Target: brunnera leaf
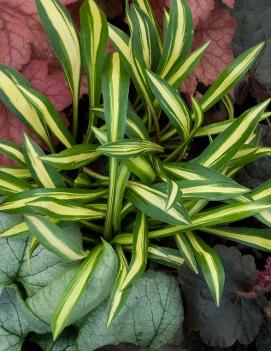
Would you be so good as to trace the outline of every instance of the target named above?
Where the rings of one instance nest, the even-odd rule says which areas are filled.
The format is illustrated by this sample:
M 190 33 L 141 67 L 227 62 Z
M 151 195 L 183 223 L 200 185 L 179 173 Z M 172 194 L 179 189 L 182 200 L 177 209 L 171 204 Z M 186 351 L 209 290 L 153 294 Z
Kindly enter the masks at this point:
M 108 301 L 101 305 L 92 313 L 88 317 L 81 328 L 79 333 L 78 344 L 79 349 L 83 351 L 93 351 L 105 345 L 114 345 L 127 342 L 136 344 L 143 347 L 147 347 L 150 351 L 157 350 L 162 345 L 168 343 L 173 339 L 178 327 L 183 319 L 183 312 L 179 287 L 174 277 L 170 275 L 160 272 L 156 272 L 149 270 L 140 278 L 135 283 L 132 287 L 128 297 L 119 315 L 112 322 L 110 326 L 106 329 L 107 307 Z

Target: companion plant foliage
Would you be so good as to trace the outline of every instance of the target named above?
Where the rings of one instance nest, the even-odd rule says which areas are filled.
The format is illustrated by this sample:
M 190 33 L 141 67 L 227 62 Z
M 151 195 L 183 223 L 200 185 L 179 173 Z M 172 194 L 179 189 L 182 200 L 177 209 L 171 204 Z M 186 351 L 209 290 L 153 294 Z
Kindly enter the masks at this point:
M 34 252 L 40 244 L 67 262 L 80 263 L 74 274 L 62 284 L 63 294 L 52 302 L 53 310 L 50 317 L 43 318 L 51 327 L 55 341 L 65 327 L 75 322 L 74 311 L 79 310 L 78 302 L 87 292 L 88 283 L 99 266 L 106 261 L 105 254 L 118 262 L 118 270 L 114 274 L 114 287 L 106 307 L 106 327 L 120 316 L 133 286 L 143 274 L 151 260 L 177 269 L 184 262 L 196 273 L 201 269 L 215 303 L 219 306 L 224 287 L 224 271 L 220 256 L 202 238 L 202 232 L 266 250 L 271 252 L 271 185 L 269 181 L 252 190 L 239 185 L 232 177 L 246 164 L 264 155 L 269 155 L 271 150 L 257 145 L 255 130 L 259 122 L 271 116 L 266 110 L 269 100 L 246 111 L 240 116 L 235 116 L 229 93 L 236 83 L 244 76 L 263 48 L 263 42 L 244 52 L 231 63 L 199 100 L 184 101 L 179 91 L 181 84 L 198 64 L 209 44 L 192 51 L 193 27 L 191 12 L 186 0 L 172 0 L 170 11 L 164 13 L 164 34 L 160 32 L 148 0 L 135 0 L 125 8 L 130 31 L 129 35 L 106 21 L 106 16 L 93 0 L 85 0 L 81 8 L 81 28 L 79 33 L 63 5 L 57 0 L 35 0 L 41 20 L 63 69 L 73 97 L 73 121 L 71 131 L 65 126 L 53 105 L 20 74 L 8 66 L 0 65 L 1 90 L 0 97 L 3 103 L 44 142 L 44 150 L 25 134 L 22 147 L 4 140 L 0 141 L 0 151 L 19 164 L 13 168 L 0 168 L 0 192 L 4 197 L 0 205 L 1 213 L 23 215 L 24 220 L 0 233 L 2 238 L 27 235 L 31 238 L 28 242 L 29 263 Z M 89 122 L 82 128 L 78 108 L 79 90 L 83 67 L 86 72 L 89 90 Z M 228 112 L 228 120 L 204 126 L 204 113 L 221 101 Z M 83 231 L 83 248 L 68 236 L 62 226 L 68 223 L 77 223 Z M 253 216 L 266 225 L 266 229 L 243 228 L 227 224 Z M 191 140 L 196 144 L 201 137 L 209 137 L 210 144 L 194 158 L 190 153 Z M 116 51 L 110 54 L 105 53 L 110 39 Z M 104 173 L 97 165 L 102 161 L 105 165 Z M 35 298 L 27 304 L 35 310 Z

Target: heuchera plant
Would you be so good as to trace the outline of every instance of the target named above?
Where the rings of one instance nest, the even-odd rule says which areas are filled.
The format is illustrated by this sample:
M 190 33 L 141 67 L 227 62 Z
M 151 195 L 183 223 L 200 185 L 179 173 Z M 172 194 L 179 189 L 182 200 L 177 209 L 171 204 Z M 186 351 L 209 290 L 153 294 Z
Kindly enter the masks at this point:
M 108 282 L 114 279 L 114 287 L 107 304 L 107 328 L 122 312 L 130 293 L 147 266 L 150 259 L 169 266 L 178 267 L 185 261 L 194 272 L 202 271 L 214 301 L 219 306 L 224 284 L 224 272 L 220 257 L 201 237 L 199 231 L 270 251 L 271 233 L 269 229 L 242 228 L 226 225 L 253 215 L 267 227 L 271 226 L 270 181 L 252 190 L 240 185 L 231 178 L 246 164 L 257 158 L 270 153 L 270 149 L 259 147 L 255 141 L 255 130 L 259 122 L 271 116 L 266 110 L 269 99 L 236 117 L 228 92 L 245 74 L 263 47 L 263 42 L 246 51 L 233 61 L 199 100 L 191 97 L 191 108 L 183 101 L 178 89 L 184 80 L 199 62 L 209 43 L 190 53 L 193 36 L 193 22 L 189 6 L 185 0 L 172 0 L 170 11 L 164 14 L 164 34 L 160 33 L 148 0 L 136 0 L 126 8 L 130 36 L 107 22 L 106 17 L 93 0 L 86 0 L 81 8 L 81 30 L 79 35 L 64 6 L 58 0 L 35 0 L 41 20 L 63 69 L 73 96 L 73 114 L 72 131 L 65 127 L 54 106 L 19 73 L 6 65 L 0 65 L 0 97 L 3 103 L 43 141 L 48 151 L 44 151 L 29 137 L 25 134 L 23 148 L 2 139 L 0 146 L 1 152 L 19 163 L 17 167 L 3 169 L 0 173 L 0 192 L 4 197 L 0 207 L 0 212 L 23 215 L 24 220 L 0 233 L 2 238 L 27 235 L 32 238 L 29 242 L 29 260 L 39 244 L 68 262 L 81 262 L 71 271 L 67 271 L 64 278 L 54 281 L 64 290 L 58 299 L 47 289 L 48 306 L 56 304 L 49 318 L 47 309 L 40 318 L 50 325 L 55 340 L 65 327 L 75 322 L 91 310 L 85 290 L 93 283 L 93 275 L 98 264 L 100 273 L 118 257 L 118 272 L 107 275 Z M 89 92 L 89 123 L 83 127 L 78 112 L 79 94 L 82 66 L 87 73 Z M 227 121 L 203 126 L 204 114 L 220 100 L 228 114 Z M 78 223 L 83 232 L 83 247 L 73 241 L 63 228 L 63 223 Z M 190 151 L 190 141 L 209 135 L 211 142 L 204 150 L 198 150 L 198 156 L 193 158 Z M 39 307 L 35 296 L 29 298 L 28 305 L 36 312 Z M 113 42 L 116 52 L 105 54 L 109 38 Z M 104 172 L 99 171 L 99 162 L 105 163 Z M 105 287 L 107 281 L 99 278 Z M 93 296 L 98 292 L 93 288 Z

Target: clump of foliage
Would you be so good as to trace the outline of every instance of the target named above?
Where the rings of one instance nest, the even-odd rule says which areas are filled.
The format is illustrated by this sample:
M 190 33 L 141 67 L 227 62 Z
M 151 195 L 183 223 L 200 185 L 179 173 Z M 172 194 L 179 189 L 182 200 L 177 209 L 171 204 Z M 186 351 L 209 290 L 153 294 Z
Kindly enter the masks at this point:
M 46 325 L 50 325 L 55 341 L 65 327 L 76 323 L 100 305 L 86 321 L 79 337 L 80 350 L 93 350 L 104 343 L 133 342 L 155 349 L 172 338 L 181 320 L 180 294 L 175 279 L 162 273 L 157 276 L 151 271 L 143 275 L 149 261 L 155 261 L 170 267 L 178 267 L 185 261 L 194 272 L 201 270 L 215 303 L 219 307 L 224 285 L 224 269 L 219 255 L 201 237 L 198 232 L 206 233 L 270 251 L 271 233 L 269 229 L 244 228 L 228 226 L 232 222 L 254 216 L 268 227 L 271 223 L 270 180 L 251 190 L 240 185 L 231 178 L 246 164 L 270 152 L 270 148 L 260 148 L 255 141 L 255 129 L 260 121 L 269 117 L 265 110 L 269 104 L 268 100 L 248 110 L 236 119 L 228 92 L 245 74 L 263 47 L 262 43 L 246 51 L 233 61 L 199 100 L 191 96 L 191 106 L 183 100 L 178 90 L 181 83 L 194 69 L 208 47 L 208 43 L 190 53 L 193 36 L 193 22 L 188 4 L 182 0 L 172 0 L 169 14 L 165 12 L 163 37 L 160 32 L 148 1 L 135 0 L 126 10 L 130 32 L 130 36 L 107 22 L 105 15 L 93 0 L 86 0 L 81 8 L 81 29 L 79 36 L 65 8 L 56 0 L 36 0 L 41 20 L 64 71 L 73 97 L 73 113 L 72 132 L 64 125 L 54 106 L 19 73 L 7 66 L 0 64 L 0 98 L 7 107 L 37 134 L 47 147 L 45 152 L 26 134 L 22 147 L 6 141 L 0 141 L 0 151 L 18 163 L 18 167 L 0 169 L 0 192 L 4 197 L 0 205 L 0 213 L 21 215 L 15 225 L 4 227 L 1 238 L 30 237 L 26 242 L 30 271 L 33 255 L 42 246 L 71 266 L 47 284 L 26 290 L 27 318 L 32 313 Z M 87 74 L 89 91 L 89 110 L 88 123 L 84 126 L 78 113 L 80 83 L 83 66 Z M 207 126 L 203 126 L 204 114 L 221 99 L 228 113 L 228 120 Z M 210 144 L 195 157 L 191 153 L 191 142 L 205 136 L 210 136 Z M 144 313 L 148 314 L 144 322 L 148 324 L 137 335 L 134 324 L 141 323 Z M 69 234 L 72 224 L 81 227 L 83 235 L 76 233 L 77 239 Z M 109 37 L 117 52 L 105 54 Z M 25 285 L 25 277 L 20 275 L 17 267 L 16 276 Z M 144 304 L 139 305 L 146 294 L 151 294 Z M 98 168 L 100 162 L 105 165 L 103 174 Z M 86 337 L 96 327 L 94 340 L 92 335 Z M 15 293 L 6 291 L 14 299 Z M 47 330 L 43 324 L 39 330 Z

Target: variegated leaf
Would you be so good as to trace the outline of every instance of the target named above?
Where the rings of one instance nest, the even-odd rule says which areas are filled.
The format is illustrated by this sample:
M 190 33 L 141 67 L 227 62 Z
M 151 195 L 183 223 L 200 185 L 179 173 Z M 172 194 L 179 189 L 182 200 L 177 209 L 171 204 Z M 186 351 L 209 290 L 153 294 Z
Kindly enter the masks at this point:
M 85 258 L 87 254 L 82 248 L 74 243 L 66 234 L 63 230 L 54 223 L 44 217 L 37 215 L 26 215 L 25 218 L 28 226 L 32 234 L 38 241 L 41 244 L 48 250 L 54 253 L 61 258 L 70 261 L 76 261 L 81 260 Z

